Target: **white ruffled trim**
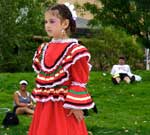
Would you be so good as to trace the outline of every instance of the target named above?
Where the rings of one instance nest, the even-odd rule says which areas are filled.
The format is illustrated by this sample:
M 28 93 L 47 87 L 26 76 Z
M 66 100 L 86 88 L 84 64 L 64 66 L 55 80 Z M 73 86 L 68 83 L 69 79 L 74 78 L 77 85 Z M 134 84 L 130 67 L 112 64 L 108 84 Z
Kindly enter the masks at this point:
M 55 82 L 54 81 L 53 85 L 44 85 L 36 84 L 37 88 L 42 88 L 40 87 L 45 88 L 51 88 L 58 85 L 65 83 L 64 82 L 69 80 L 69 75 L 70 75 L 68 71 L 68 69 L 73 63 L 74 65 L 76 61 L 83 57 L 88 56 L 89 60 L 88 58 L 88 62 L 90 59 L 90 54 L 86 52 L 86 53 L 83 54 L 78 56 L 74 59 L 72 63 L 69 64 L 64 67 L 64 72 L 68 73 L 67 74 L 67 77 L 62 79 L 61 81 Z M 91 67 L 89 65 L 89 71 Z
M 66 55 L 66 54 L 71 47 L 75 45 L 76 45 L 76 43 L 72 43 L 69 47 L 68 46 L 64 54 L 60 59 L 55 65 L 53 68 L 49 69 L 44 66 L 44 58 L 46 50 L 48 46 L 48 44 L 45 46 L 42 54 L 41 67 L 43 71 L 50 72 L 56 69 L 60 64 Z
M 37 74 L 41 72 L 40 71 L 36 69 L 37 68 L 33 65 L 35 64 L 32 64 L 32 67 Z M 34 61 L 38 52 L 39 51 L 35 51 L 34 55 L 33 60 Z M 42 44 L 41 45 L 41 46 L 43 50 L 43 46 L 46 44 L 44 43 Z M 38 53 L 41 53 L 42 49 L 41 51 Z
M 90 109 L 94 107 L 95 103 L 93 102 L 91 105 L 87 106 L 83 106 L 81 107 L 73 105 L 66 103 L 63 105 L 64 108 L 69 109 L 82 109 L 80 110 L 86 109 Z
M 73 42 L 78 43 L 78 40 L 74 38 L 62 39 L 55 39 L 53 38 L 50 43 L 69 43 Z
M 62 97 L 57 98 L 57 99 L 53 97 L 48 97 L 50 98 L 42 98 L 44 99 L 35 98 L 36 102 L 46 102 L 51 101 L 55 102 L 58 101 L 56 102 L 60 101 L 64 101 L 64 98 Z
M 41 72 L 40 71 L 36 69 L 36 68 L 33 64 L 32 67 L 37 74 Z
M 92 66 L 88 61 L 89 71 L 91 71 L 92 67 Z
M 80 58 L 88 56 L 88 65 L 89 65 L 89 61 L 91 57 L 89 53 L 86 52 L 86 53 L 81 54 L 74 58 L 72 63 L 68 64 L 65 66 L 64 67 L 64 71 L 68 71 L 67 70 L 71 65 L 75 64 L 77 60 L 82 59 Z M 89 66 L 89 70 L 91 69 L 91 66 Z
M 58 85 L 65 83 L 64 82 L 69 80 L 69 75 L 68 71 L 66 71 L 67 75 L 67 77 L 62 79 L 61 81 L 55 82 L 54 81 L 53 85 L 44 85 L 36 84 L 37 88 L 51 88 Z
M 55 82 L 54 81 L 53 85 L 44 85 L 36 84 L 37 88 L 42 88 L 40 87 L 44 88 L 42 87 L 47 88 L 51 88 L 57 85 L 59 85 L 63 83 L 64 83 L 64 82 L 69 80 L 69 75 L 70 75 L 68 71 L 68 68 L 72 65 L 76 63 L 76 61 L 83 57 L 87 56 L 88 57 L 88 61 L 89 71 L 90 71 L 92 66 L 91 65 L 89 62 L 91 57 L 89 53 L 87 52 L 84 53 L 77 56 L 73 59 L 72 63 L 68 64 L 64 67 L 64 72 L 68 73 L 67 74 L 67 77 L 63 78 L 61 81 Z M 64 54 L 61 58 L 55 65 L 53 68 L 49 69 L 44 66 L 44 58 L 46 50 L 48 46 L 48 44 L 46 44 L 44 48 L 42 53 L 41 68 L 43 71 L 50 72 L 56 69 L 60 64 L 66 55 L 66 54 L 71 47 L 77 44 L 77 40 L 75 39 L 66 39 L 67 40 L 69 41 L 67 42 L 74 41 L 76 41 L 76 43 L 72 43 L 66 50 Z M 58 42 L 58 40 L 54 40 L 53 38 L 52 42 Z M 35 70 L 38 74 L 40 71 L 39 71 L 35 69 Z M 66 42 L 68 41 L 65 41 L 65 38 L 64 40 L 61 41 L 64 42 L 62 41 Z
M 32 67 L 36 73 L 40 73 L 39 72 L 34 65 L 33 63 L 32 66 Z M 34 61 L 37 54 L 37 52 L 36 50 L 34 54 L 33 61 Z
M 87 83 L 82 83 L 73 81 L 71 85 L 74 86 L 72 85 L 76 86 L 79 86 L 85 88 Z

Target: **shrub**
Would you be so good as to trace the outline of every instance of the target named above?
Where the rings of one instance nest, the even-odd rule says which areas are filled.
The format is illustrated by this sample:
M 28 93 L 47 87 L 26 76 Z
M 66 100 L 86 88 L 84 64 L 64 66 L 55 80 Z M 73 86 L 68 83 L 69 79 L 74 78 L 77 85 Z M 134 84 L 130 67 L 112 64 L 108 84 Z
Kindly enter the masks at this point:
M 121 55 L 125 55 L 127 59 L 127 63 L 132 66 L 130 67 L 133 69 L 140 69 L 144 68 L 143 64 L 144 54 L 144 49 L 140 44 L 136 42 L 136 38 L 132 36 L 121 30 L 116 29 L 112 27 L 104 27 L 99 33 L 99 31 L 95 34 L 92 36 L 95 38 L 82 38 L 80 39 L 85 45 L 89 50 L 92 56 L 91 63 L 93 66 L 92 70 L 102 70 L 102 71 L 106 70 L 110 70 L 110 69 L 114 63 L 115 65 L 118 61 L 118 57 Z M 41 41 L 36 42 L 30 39 L 26 40 L 27 39 L 23 39 L 19 42 L 16 42 L 16 47 L 14 47 L 14 52 L 12 52 L 13 56 L 9 57 L 7 61 L 2 62 L 1 60 L 0 65 L 0 72 L 16 72 L 33 71 L 32 68 L 32 60 L 34 53 L 37 48 L 41 43 Z
M 143 63 L 144 54 L 144 49 L 140 44 L 136 42 L 136 37 L 129 35 L 125 32 L 121 30 L 116 29 L 112 27 L 106 27 L 102 29 L 101 30 L 96 36 L 95 34 L 95 38 L 85 39 L 86 38 L 81 39 L 81 40 L 90 51 L 92 56 L 91 62 L 93 66 L 93 70 L 110 70 L 110 69 L 114 63 L 115 65 L 118 61 L 118 57 L 121 55 L 124 55 L 127 59 L 127 63 L 130 65 L 132 69 L 142 69 L 144 68 Z
M 34 55 L 36 49 L 38 45 L 35 42 L 31 41 L 27 40 L 29 41 L 24 41 L 16 43 L 15 48 L 14 48 L 12 53 L 10 57 L 7 58 L 7 62 L 5 59 L 5 61 L 0 63 L 0 72 L 17 72 L 32 71 L 32 59 Z

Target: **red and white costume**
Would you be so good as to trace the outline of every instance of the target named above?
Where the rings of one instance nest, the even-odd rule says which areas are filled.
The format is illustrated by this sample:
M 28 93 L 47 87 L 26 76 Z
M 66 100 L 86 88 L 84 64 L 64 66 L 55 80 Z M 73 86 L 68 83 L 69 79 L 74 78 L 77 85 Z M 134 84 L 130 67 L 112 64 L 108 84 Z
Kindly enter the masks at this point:
M 51 42 L 43 44 L 38 48 L 33 59 L 33 67 L 37 74 L 36 83 L 36 87 L 32 93 L 37 102 L 35 111 L 28 135 L 88 135 L 84 121 L 84 120 L 79 123 L 73 115 L 68 117 L 67 115 L 70 109 L 88 109 L 93 108 L 94 104 L 89 94 L 86 89 L 86 85 L 88 81 L 89 73 L 91 66 L 89 63 L 90 55 L 87 49 L 83 46 L 78 44 L 78 41 L 75 39 L 69 39 L 65 40 L 52 40 Z

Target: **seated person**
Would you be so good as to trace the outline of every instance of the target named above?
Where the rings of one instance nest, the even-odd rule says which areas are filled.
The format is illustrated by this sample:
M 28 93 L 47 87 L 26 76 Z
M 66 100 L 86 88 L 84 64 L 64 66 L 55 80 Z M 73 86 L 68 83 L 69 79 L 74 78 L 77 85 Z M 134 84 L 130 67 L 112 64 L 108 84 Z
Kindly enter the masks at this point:
M 111 69 L 112 81 L 114 84 L 119 84 L 121 80 L 122 81 L 123 79 L 127 84 L 128 82 L 128 84 L 133 82 L 134 80 L 135 82 L 135 76 L 131 73 L 130 66 L 126 64 L 125 63 L 125 57 L 121 56 L 123 57 L 119 57 L 119 64 L 113 66 L 112 71 Z
M 32 115 L 34 112 L 33 104 L 32 101 L 31 96 L 29 92 L 27 92 L 26 88 L 28 84 L 27 81 L 23 80 L 19 83 L 20 85 L 20 89 L 14 93 L 14 112 L 17 114 L 27 114 Z

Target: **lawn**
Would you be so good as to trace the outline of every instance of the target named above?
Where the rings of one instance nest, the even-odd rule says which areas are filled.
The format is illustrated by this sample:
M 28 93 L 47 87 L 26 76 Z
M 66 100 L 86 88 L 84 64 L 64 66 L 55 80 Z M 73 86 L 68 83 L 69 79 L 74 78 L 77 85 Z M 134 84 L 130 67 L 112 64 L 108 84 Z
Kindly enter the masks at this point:
M 90 80 L 88 84 L 88 90 L 91 94 L 97 106 L 98 110 L 98 114 L 95 114 L 91 109 L 89 112 L 89 116 L 85 118 L 87 124 L 88 130 L 92 131 L 94 135 L 150 135 L 150 77 L 150 71 L 135 71 L 135 73 L 141 75 L 143 79 L 141 82 L 130 84 L 121 83 L 120 85 L 113 85 L 110 79 L 111 78 L 108 72 L 105 76 L 102 72 L 92 72 L 90 76 Z M 28 80 L 29 82 L 28 90 L 31 91 L 34 86 L 34 82 L 35 74 L 33 73 L 0 73 L 0 107 L 7 107 L 12 109 L 13 102 L 12 99 L 13 92 L 17 90 L 19 85 L 18 84 L 19 80 L 24 79 Z M 0 127 L 0 135 L 26 135 L 31 121 L 31 117 L 23 116 L 19 116 L 20 124 L 17 126 L 6 128 Z M 4 113 L 0 113 L 0 123 L 4 117 Z

